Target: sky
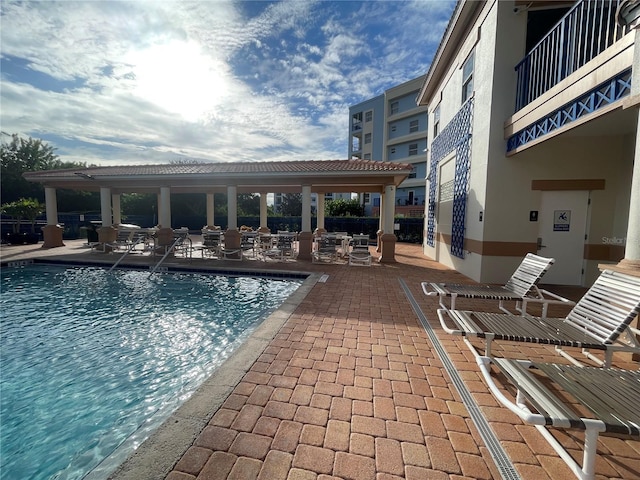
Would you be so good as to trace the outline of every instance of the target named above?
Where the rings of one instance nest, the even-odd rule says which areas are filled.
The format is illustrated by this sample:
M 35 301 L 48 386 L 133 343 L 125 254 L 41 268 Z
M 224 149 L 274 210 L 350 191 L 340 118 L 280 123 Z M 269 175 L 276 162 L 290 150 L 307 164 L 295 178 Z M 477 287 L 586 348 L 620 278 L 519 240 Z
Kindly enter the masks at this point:
M 231 162 L 347 159 L 349 107 L 382 94 L 385 90 L 427 73 L 456 2 L 452 0 L 384 1 L 155 1 L 0 1 L 0 127 L 3 143 L 13 134 L 41 139 L 54 147 L 61 160 L 96 165 L 157 164 L 175 162 Z

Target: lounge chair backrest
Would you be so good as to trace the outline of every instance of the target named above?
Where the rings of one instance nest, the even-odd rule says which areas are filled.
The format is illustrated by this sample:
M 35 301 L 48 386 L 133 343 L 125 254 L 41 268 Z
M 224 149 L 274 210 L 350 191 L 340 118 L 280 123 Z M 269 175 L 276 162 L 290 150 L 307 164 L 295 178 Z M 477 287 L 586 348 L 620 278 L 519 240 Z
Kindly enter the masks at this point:
M 368 249 L 369 243 L 369 236 L 367 235 L 353 235 L 352 241 L 351 243 L 353 248 L 356 249 Z
M 203 234 L 203 245 L 209 247 L 218 247 L 221 243 L 221 232 L 217 231 L 208 231 Z
M 515 293 L 524 298 L 537 283 L 544 274 L 554 263 L 556 259 L 543 257 L 530 253 L 528 253 L 519 266 L 505 285 L 505 289 Z
M 587 292 L 574 307 L 567 316 L 565 321 L 576 327 L 584 330 L 605 344 L 614 343 L 620 335 L 640 312 L 640 277 L 631 276 L 622 273 L 604 270 Z

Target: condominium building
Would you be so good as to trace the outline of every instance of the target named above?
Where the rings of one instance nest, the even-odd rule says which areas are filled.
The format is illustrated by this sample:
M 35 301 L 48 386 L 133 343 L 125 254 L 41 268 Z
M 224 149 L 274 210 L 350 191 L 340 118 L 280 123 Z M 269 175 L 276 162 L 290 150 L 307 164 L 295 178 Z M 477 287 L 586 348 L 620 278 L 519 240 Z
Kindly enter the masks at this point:
M 424 215 L 425 195 L 425 182 L 427 166 L 427 108 L 416 104 L 416 98 L 426 77 L 422 76 L 386 90 L 383 94 L 350 107 L 349 112 L 349 157 L 367 160 L 376 160 L 407 163 L 413 166 L 412 175 L 397 188 L 395 214 L 401 216 L 420 216 Z M 360 199 L 365 208 L 365 212 L 370 215 L 378 215 L 380 206 L 380 195 L 376 191 L 366 194 L 361 194 Z
M 429 171 L 427 177 L 427 208 L 425 214 L 424 254 L 480 282 L 503 283 L 528 252 L 556 259 L 554 265 L 543 279 L 546 284 L 590 285 L 600 273 L 599 265 L 627 260 L 640 262 L 640 151 L 637 143 L 640 61 L 640 37 L 615 15 L 622 2 L 618 0 L 561 2 L 529 1 L 459 1 L 418 96 L 418 104 L 429 108 Z

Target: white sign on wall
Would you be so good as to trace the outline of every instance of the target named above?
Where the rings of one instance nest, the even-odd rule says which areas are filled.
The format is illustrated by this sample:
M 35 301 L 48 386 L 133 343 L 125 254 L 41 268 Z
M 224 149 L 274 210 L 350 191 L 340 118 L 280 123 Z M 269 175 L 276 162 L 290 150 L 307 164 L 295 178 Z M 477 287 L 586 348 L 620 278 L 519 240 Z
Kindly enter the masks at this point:
M 554 212 L 553 231 L 570 231 L 570 226 L 571 210 L 555 210 Z

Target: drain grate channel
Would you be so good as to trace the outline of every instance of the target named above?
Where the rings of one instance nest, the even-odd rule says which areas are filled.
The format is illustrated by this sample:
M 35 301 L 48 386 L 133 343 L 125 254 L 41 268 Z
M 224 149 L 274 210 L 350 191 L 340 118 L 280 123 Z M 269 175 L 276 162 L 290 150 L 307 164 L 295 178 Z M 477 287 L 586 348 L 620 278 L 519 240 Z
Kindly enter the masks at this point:
M 473 397 L 470 393 L 448 355 L 412 294 L 405 282 L 401 279 L 399 279 L 402 288 L 419 320 L 430 339 L 445 369 L 449 375 L 483 440 L 504 480 L 522 480 L 510 459 L 492 430 Z

